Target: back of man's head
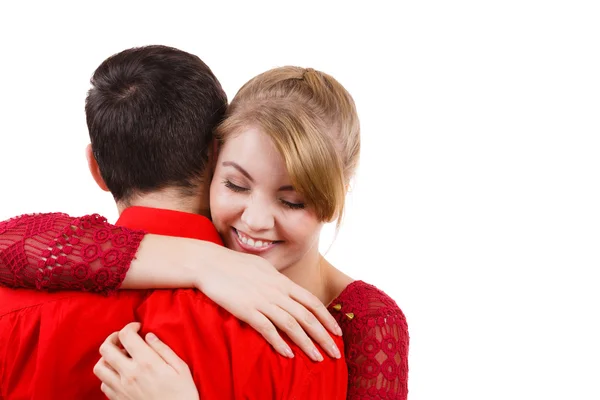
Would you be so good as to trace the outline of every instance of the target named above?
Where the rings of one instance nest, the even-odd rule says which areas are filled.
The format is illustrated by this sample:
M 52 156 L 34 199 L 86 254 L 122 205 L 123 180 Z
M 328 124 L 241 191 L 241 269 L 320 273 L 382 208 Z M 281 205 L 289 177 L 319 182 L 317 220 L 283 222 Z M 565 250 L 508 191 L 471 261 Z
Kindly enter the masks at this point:
M 183 194 L 191 194 L 202 181 L 207 163 L 215 126 L 222 120 L 227 106 L 227 97 L 219 82 L 207 65 L 196 56 L 177 49 L 163 46 L 148 46 L 125 50 L 106 59 L 96 70 L 91 80 L 92 87 L 88 93 L 85 109 L 92 150 L 104 182 L 117 201 L 126 201 L 133 195 L 143 194 L 166 188 L 180 188 Z

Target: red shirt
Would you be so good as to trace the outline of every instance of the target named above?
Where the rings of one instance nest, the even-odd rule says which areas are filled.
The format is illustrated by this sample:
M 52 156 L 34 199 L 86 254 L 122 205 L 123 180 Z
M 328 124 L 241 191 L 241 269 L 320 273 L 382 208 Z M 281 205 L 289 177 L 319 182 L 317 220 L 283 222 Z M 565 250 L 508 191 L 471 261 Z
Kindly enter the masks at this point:
M 258 333 L 226 312 L 197 290 L 120 291 L 109 297 L 89 293 L 73 292 L 47 293 L 28 290 L 16 290 L 0 287 L 0 399 L 103 399 L 99 381 L 93 374 L 92 370 L 99 357 L 98 348 L 108 335 L 133 321 L 141 321 L 143 333 L 152 331 L 168 344 L 189 366 L 202 399 L 346 399 L 347 369 L 344 360 L 335 360 L 325 356 L 325 361 L 315 364 L 297 347 L 287 340 L 297 357 L 290 359 L 280 356 Z M 220 238 L 211 222 L 205 217 L 180 212 L 139 207 L 131 207 L 124 211 L 116 225 L 143 230 L 158 234 L 194 238 L 221 244 Z M 86 258 L 102 257 L 110 261 L 109 251 L 99 247 L 86 249 Z M 334 336 L 337 346 L 344 348 L 340 338 Z

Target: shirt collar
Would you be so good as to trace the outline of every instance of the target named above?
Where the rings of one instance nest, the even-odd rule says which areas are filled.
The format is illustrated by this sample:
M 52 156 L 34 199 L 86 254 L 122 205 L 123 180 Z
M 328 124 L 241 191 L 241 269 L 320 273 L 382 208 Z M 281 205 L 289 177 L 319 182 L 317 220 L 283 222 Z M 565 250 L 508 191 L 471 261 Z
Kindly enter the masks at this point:
M 125 209 L 117 220 L 116 225 L 132 229 L 143 230 L 153 234 L 169 236 L 182 237 L 209 241 L 223 246 L 222 241 L 215 227 L 209 219 L 201 215 L 172 210 L 137 206 L 133 206 Z

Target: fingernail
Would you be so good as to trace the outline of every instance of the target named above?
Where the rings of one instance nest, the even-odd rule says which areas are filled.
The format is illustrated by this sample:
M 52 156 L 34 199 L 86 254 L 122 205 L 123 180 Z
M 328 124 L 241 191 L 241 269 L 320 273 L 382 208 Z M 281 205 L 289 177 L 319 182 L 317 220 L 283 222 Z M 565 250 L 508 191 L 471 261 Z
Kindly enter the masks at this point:
M 152 333 L 148 333 L 146 336 L 146 340 L 149 342 L 154 342 L 158 340 L 157 336 L 156 335 Z
M 341 358 L 341 354 L 337 345 L 333 344 L 331 347 L 332 352 L 334 357 L 337 359 Z
M 338 336 L 342 336 L 343 334 L 343 333 L 340 326 L 337 323 L 335 327 L 335 332 Z
M 324 360 L 324 359 L 320 352 L 315 348 L 314 348 L 312 352 L 313 352 L 313 357 L 315 360 L 316 361 L 320 362 Z
M 137 322 L 133 322 L 129 324 L 128 328 L 138 331 L 141 327 L 141 323 Z
M 284 351 L 286 355 L 290 358 L 294 358 L 294 354 L 290 347 L 288 346 L 287 345 L 285 349 L 284 347 Z

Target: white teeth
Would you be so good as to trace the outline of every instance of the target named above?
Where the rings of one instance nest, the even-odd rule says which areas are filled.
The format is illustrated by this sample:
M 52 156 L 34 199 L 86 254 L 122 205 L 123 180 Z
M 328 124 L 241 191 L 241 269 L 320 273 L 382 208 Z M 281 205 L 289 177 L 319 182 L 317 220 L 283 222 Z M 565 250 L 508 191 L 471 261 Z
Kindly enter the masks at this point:
M 240 232 L 236 230 L 236 232 L 241 242 L 249 246 L 251 246 L 258 249 L 265 247 L 266 247 L 272 244 L 272 242 L 265 241 L 259 240 L 255 240 L 251 238 L 246 237 L 245 235 Z

